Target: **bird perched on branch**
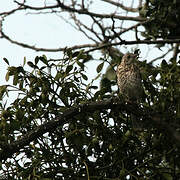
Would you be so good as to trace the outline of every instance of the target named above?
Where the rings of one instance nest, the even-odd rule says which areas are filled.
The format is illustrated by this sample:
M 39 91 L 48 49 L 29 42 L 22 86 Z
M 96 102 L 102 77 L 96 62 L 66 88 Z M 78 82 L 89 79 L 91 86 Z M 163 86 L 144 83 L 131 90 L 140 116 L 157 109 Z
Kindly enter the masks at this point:
M 117 81 L 119 89 L 120 94 L 122 94 L 126 99 L 127 100 L 131 102 L 138 102 L 143 98 L 144 94 L 144 90 L 142 86 L 142 81 L 140 73 L 140 71 L 136 62 L 137 60 L 137 54 L 128 53 L 124 55 L 120 64 L 118 65 L 116 73 L 117 75 Z
M 137 103 L 141 101 L 141 100 L 145 95 L 144 90 L 142 86 L 142 81 L 140 71 L 138 66 L 136 62 L 137 62 L 137 54 L 128 53 L 124 55 L 120 64 L 118 65 L 116 73 L 117 75 L 117 81 L 119 89 L 119 93 L 123 95 L 128 102 L 133 102 Z M 133 127 L 134 128 L 137 130 L 141 130 L 142 125 L 139 120 L 138 122 L 138 117 L 132 113 L 130 115 Z

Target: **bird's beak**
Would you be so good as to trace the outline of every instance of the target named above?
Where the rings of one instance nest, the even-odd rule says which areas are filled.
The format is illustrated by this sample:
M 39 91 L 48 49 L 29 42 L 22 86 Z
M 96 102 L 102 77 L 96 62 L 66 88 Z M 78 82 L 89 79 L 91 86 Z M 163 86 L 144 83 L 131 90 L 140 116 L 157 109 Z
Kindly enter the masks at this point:
M 137 58 L 138 56 L 138 54 L 134 54 L 134 58 Z
M 138 54 L 134 54 L 133 56 L 136 61 L 139 55 Z

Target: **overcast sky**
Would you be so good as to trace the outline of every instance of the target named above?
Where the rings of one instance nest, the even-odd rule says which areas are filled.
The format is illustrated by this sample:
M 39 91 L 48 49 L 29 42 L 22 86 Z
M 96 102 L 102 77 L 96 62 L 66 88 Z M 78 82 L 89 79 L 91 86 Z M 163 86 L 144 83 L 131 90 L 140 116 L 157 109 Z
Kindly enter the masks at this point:
M 36 45 L 38 47 L 51 48 L 55 48 L 75 45 L 80 44 L 84 44 L 90 42 L 85 36 L 78 32 L 60 18 L 55 15 L 56 14 L 48 15 L 41 14 L 35 15 L 26 15 L 25 10 L 10 16 L 5 20 L 3 28 L 7 35 L 13 39 L 18 41 L 32 45 Z M 32 50 L 23 48 L 11 43 L 4 39 L 0 39 L 0 74 L 1 72 L 0 80 L 0 85 L 7 83 L 4 78 L 6 73 L 7 64 L 2 60 L 4 57 L 8 59 L 11 65 L 18 66 L 23 64 L 23 59 L 25 56 L 28 61 L 32 61 L 36 56 L 44 54 L 50 58 L 56 58 L 60 57 L 60 52 L 56 53 L 36 52 Z M 158 56 L 156 55 L 162 53 L 158 50 L 153 49 L 150 54 L 146 57 L 147 52 L 149 51 L 148 46 L 142 45 L 138 47 L 140 47 L 142 60 L 145 57 L 150 60 Z M 0 12 L 7 11 L 13 8 L 13 0 L 1 0 Z M 88 71 L 90 75 L 90 79 L 94 77 L 93 75 L 96 71 L 94 64 L 96 62 L 91 62 L 88 66 Z M 106 10 L 106 13 L 108 13 L 110 9 L 109 6 L 99 6 L 99 1 L 97 0 L 94 8 L 98 7 L 98 12 Z M 124 52 L 129 51 L 135 46 L 130 46 L 124 47 Z M 30 0 L 38 5 L 45 1 L 39 0 Z

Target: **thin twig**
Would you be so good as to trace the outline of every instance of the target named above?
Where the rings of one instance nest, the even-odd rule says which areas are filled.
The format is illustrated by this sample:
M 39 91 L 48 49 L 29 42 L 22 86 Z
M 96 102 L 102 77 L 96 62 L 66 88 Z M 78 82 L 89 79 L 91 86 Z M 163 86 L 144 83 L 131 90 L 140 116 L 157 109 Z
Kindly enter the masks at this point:
M 167 39 L 163 40 L 152 40 L 154 41 L 148 40 L 142 40 L 136 41 L 138 40 L 132 41 L 126 41 L 124 40 L 120 42 L 115 43 L 111 43 L 101 44 L 99 46 L 86 51 L 86 53 L 87 53 L 97 50 L 105 48 L 112 46 L 124 45 L 128 45 L 141 44 L 160 44 L 164 43 L 164 44 L 166 43 L 171 44 L 176 43 L 180 43 L 180 39 Z
M 90 180 L 89 172 L 87 164 L 84 160 L 83 163 L 85 164 L 87 175 L 87 179 Z

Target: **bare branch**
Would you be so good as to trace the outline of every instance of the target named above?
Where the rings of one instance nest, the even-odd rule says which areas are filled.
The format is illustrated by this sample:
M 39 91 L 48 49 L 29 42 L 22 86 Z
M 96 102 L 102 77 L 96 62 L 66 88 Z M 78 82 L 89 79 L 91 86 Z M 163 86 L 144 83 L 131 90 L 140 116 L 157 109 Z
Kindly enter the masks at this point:
M 133 17 L 123 16 L 115 15 L 114 13 L 112 14 L 101 14 L 90 12 L 85 9 L 78 9 L 72 8 L 68 6 L 65 5 L 58 0 L 57 1 L 60 8 L 61 6 L 61 8 L 70 12 L 76 12 L 74 13 L 89 15 L 94 17 L 105 18 L 112 18 L 112 17 L 116 19 L 123 20 L 139 21 L 140 22 L 144 21 L 147 19 L 140 17 Z
M 97 32 L 95 31 L 94 31 L 93 27 L 93 23 L 91 27 L 89 27 L 85 24 L 84 24 L 78 19 L 77 18 L 75 14 L 71 14 L 71 16 L 75 23 L 78 28 L 78 30 L 82 32 L 85 36 L 96 43 L 98 43 L 97 40 L 96 40 L 85 32 L 86 31 L 82 29 L 84 28 L 88 31 L 90 32 L 88 33 L 92 33 L 101 41 L 100 37 L 99 37 Z
M 153 41 L 149 40 L 145 40 L 127 41 L 123 40 L 119 42 L 113 43 L 103 43 L 89 44 L 77 45 L 70 47 L 69 48 L 73 50 L 76 49 L 88 48 L 93 47 L 92 49 L 85 51 L 88 53 L 97 50 L 112 46 L 123 45 L 143 44 L 164 44 L 166 43 L 171 44 L 176 43 L 180 43 L 180 39 L 167 39 L 165 40 L 155 40 Z M 53 49 L 44 48 L 40 48 L 23 43 L 13 40 L 2 31 L 2 28 L 1 31 L 1 38 L 4 38 L 14 44 L 18 45 L 22 47 L 31 49 L 36 51 L 40 51 L 53 52 L 64 51 L 65 48 L 68 48 L 66 47 Z
M 103 41 L 104 38 L 106 41 L 105 29 L 101 23 L 102 22 L 100 22 L 97 20 L 92 16 L 91 17 L 93 20 L 95 25 L 96 23 L 97 25 L 101 31 L 103 39 L 101 39 L 99 35 L 96 33 L 96 37 L 100 40 Z
M 109 14 L 100 14 L 92 12 L 91 12 L 87 9 L 85 9 L 85 1 L 82 0 L 80 5 L 77 5 L 81 8 L 76 8 L 74 7 L 78 4 L 74 3 L 73 5 L 69 6 L 66 5 L 59 0 L 56 0 L 57 4 L 48 6 L 46 4 L 42 7 L 36 7 L 28 5 L 15 1 L 14 1 L 19 7 L 19 8 L 12 10 L 8 12 L 1 13 L 0 15 L 8 15 L 15 12 L 16 11 L 21 10 L 25 10 L 27 9 L 39 11 L 40 10 L 51 9 L 51 12 L 56 12 L 55 9 L 60 9 L 61 7 L 62 11 L 66 11 L 70 12 L 71 16 L 74 21 L 74 22 L 78 28 L 77 30 L 81 31 L 87 38 L 95 42 L 95 44 L 90 44 L 92 43 L 86 44 L 78 45 L 70 47 L 72 50 L 76 49 L 87 48 L 91 48 L 86 51 L 86 52 L 90 52 L 112 46 L 122 45 L 143 44 L 150 44 L 171 43 L 169 44 L 175 43 L 179 43 L 179 39 L 156 40 L 155 41 L 147 40 L 139 40 L 137 27 L 145 24 L 149 21 L 144 18 L 140 17 L 119 16 L 115 13 Z M 0 32 L 1 34 L 1 38 L 3 38 L 14 44 L 18 45 L 22 47 L 31 49 L 36 51 L 53 52 L 63 51 L 66 47 L 50 48 L 41 48 L 14 40 L 4 33 L 1 28 Z M 138 21 L 140 22 L 128 28 L 118 31 L 120 32 L 115 32 L 115 20 L 127 20 Z M 94 23 L 92 23 L 91 27 L 90 27 L 76 18 L 76 13 L 90 16 L 93 19 Z M 132 41 L 123 40 L 119 37 L 123 34 L 133 29 L 135 30 L 136 40 Z M 115 2 L 111 0 L 101 0 L 103 1 L 120 7 L 123 8 L 129 12 L 130 11 L 135 11 L 132 9 L 127 9 L 130 8 L 125 6 L 120 3 Z M 107 19 L 105 18 L 111 18 L 113 21 L 113 29 L 109 29 L 109 31 L 106 30 L 110 27 L 108 27 L 103 25 L 103 19 Z M 92 27 L 96 24 L 100 30 L 101 32 L 102 33 L 98 33 L 98 31 Z M 97 40 L 87 32 L 94 34 L 98 40 Z M 139 6 L 143 3 L 139 0 Z M 122 29 L 122 26 L 118 28 Z M 116 40 L 120 40 L 117 43 Z M 101 18 L 97 20 L 96 18 Z M 107 33 L 109 33 L 108 35 L 107 37 Z
M 164 58 L 168 53 L 172 51 L 173 48 L 169 48 L 171 49 L 168 49 L 168 51 L 160 56 L 154 59 L 149 62 L 151 64 L 160 59 Z
M 114 43 L 110 43 L 100 44 L 99 46 L 86 51 L 86 53 L 87 53 L 97 50 L 105 48 L 112 46 L 124 45 L 128 45 L 141 44 L 161 44 L 165 43 L 164 44 L 166 43 L 171 44 L 176 43 L 180 43 L 180 39 L 166 39 L 164 40 L 152 40 L 154 41 L 148 40 L 143 40 L 127 41 L 123 40 L 120 42 Z
M 37 7 L 26 5 L 22 3 L 20 3 L 16 1 L 15 2 L 20 5 L 24 7 L 24 9 L 39 10 L 51 9 L 60 7 L 61 8 L 66 11 L 75 13 L 87 15 L 101 18 L 112 18 L 112 17 L 116 19 L 123 20 L 139 21 L 140 22 L 144 21 L 147 19 L 140 17 L 123 16 L 115 15 L 114 13 L 110 14 L 100 14 L 88 11 L 87 9 L 76 9 L 69 6 L 67 6 L 62 3 L 58 0 L 57 0 L 58 4 L 57 5 L 49 6 Z
M 15 13 L 17 11 L 24 10 L 24 8 L 22 7 L 18 7 L 20 8 L 16 8 L 9 11 L 7 11 L 0 13 L 0 16 L 6 15 L 5 16 Z
M 121 3 L 110 0 L 101 0 L 103 1 L 114 5 L 123 9 L 124 10 L 128 11 L 129 12 L 138 12 L 139 11 L 139 7 L 135 8 L 125 6 L 122 4 Z
M 46 6 L 46 5 L 42 7 L 37 7 L 26 5 L 23 3 L 19 3 L 21 2 L 13 1 L 16 3 L 21 6 L 21 8 L 25 9 L 38 10 L 52 9 L 54 9 L 60 7 L 56 4 L 57 5 Z
M 120 36 L 120 35 L 124 34 L 124 33 L 134 29 L 136 30 L 139 26 L 146 24 L 148 21 L 149 20 L 142 22 L 141 22 L 134 25 L 128 28 L 124 28 L 126 29 L 119 31 L 121 32 L 117 32 L 113 35 L 108 37 L 110 38 L 108 39 L 113 39 L 117 37 L 118 39 Z
M 68 47 L 58 48 L 53 48 L 55 49 L 51 48 L 53 49 L 49 48 L 39 48 L 35 46 L 33 46 L 23 43 L 13 40 L 8 36 L 4 34 L 5 33 L 1 31 L 1 38 L 4 38 L 10 42 L 17 45 L 22 46 L 20 47 L 31 49 L 37 51 L 52 52 L 56 52 L 63 51 Z M 95 44 L 85 44 L 81 45 L 77 45 L 69 47 L 68 48 L 73 50 L 78 49 L 87 48 L 94 47 L 98 46 Z

